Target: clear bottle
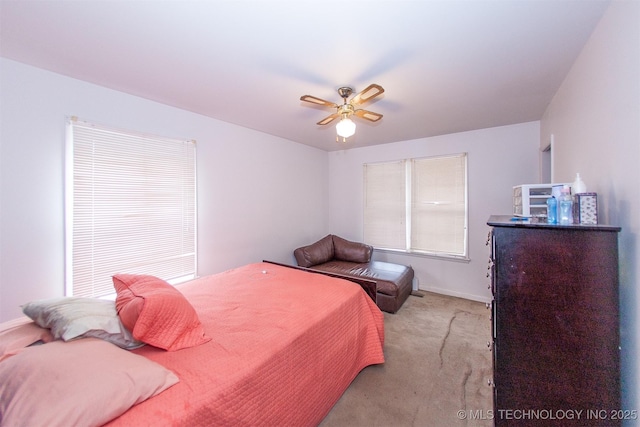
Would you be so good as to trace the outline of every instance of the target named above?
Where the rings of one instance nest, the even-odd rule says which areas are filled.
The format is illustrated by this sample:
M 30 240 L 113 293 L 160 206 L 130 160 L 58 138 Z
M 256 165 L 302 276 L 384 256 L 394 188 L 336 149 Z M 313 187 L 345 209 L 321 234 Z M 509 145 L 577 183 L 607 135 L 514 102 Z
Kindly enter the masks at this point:
M 573 202 L 569 186 L 565 185 L 562 189 L 560 198 L 558 202 L 559 208 L 559 216 L 558 220 L 561 225 L 566 225 L 573 224 Z
M 547 223 L 552 224 L 556 224 L 557 222 L 557 199 L 553 196 L 549 198 L 548 198 L 546 202 L 547 206 Z

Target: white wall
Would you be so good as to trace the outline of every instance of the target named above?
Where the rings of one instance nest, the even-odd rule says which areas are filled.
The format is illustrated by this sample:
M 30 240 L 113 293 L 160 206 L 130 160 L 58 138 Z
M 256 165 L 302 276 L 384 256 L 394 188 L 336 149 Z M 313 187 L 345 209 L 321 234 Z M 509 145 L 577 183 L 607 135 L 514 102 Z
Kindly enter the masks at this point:
M 512 187 L 521 184 L 538 183 L 538 167 L 539 121 L 521 124 L 467 132 L 334 152 L 329 154 L 329 225 L 331 232 L 351 240 L 363 240 L 363 163 L 418 157 L 424 157 L 468 152 L 469 242 L 470 263 L 417 256 L 401 255 L 375 251 L 374 259 L 413 265 L 420 289 L 487 302 L 491 300 L 491 294 L 487 288 L 489 281 L 486 277 L 489 253 L 486 243 L 489 227 L 485 224 L 491 214 L 512 214 Z
M 62 296 L 64 287 L 64 227 L 63 194 L 65 117 L 71 115 L 116 127 L 171 137 L 197 140 L 199 275 L 210 274 L 247 263 L 268 259 L 291 263 L 293 248 L 304 244 L 327 230 L 327 153 L 323 151 L 181 110 L 0 58 L 0 322 L 20 315 L 19 305 L 32 299 Z
M 554 135 L 554 176 L 561 180 L 572 180 L 576 172 L 580 172 L 587 185 L 587 190 L 597 192 L 599 213 L 603 223 L 621 226 L 622 230 L 619 235 L 622 368 L 623 408 L 633 410 L 640 410 L 640 397 L 637 392 L 640 379 L 638 343 L 640 328 L 637 312 L 640 305 L 640 293 L 637 288 L 639 275 L 638 250 L 640 242 L 640 1 L 614 1 L 603 17 L 549 106 L 541 122 L 541 143 L 548 141 L 550 134 Z M 638 425 L 635 421 L 625 425 Z

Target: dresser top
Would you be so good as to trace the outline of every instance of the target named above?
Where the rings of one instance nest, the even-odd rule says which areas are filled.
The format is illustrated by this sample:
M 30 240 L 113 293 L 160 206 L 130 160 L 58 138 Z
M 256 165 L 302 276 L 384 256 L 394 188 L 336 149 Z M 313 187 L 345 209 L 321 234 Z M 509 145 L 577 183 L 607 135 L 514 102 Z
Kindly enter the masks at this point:
M 545 218 L 524 218 L 505 215 L 491 215 L 487 223 L 487 224 L 494 227 L 509 227 L 532 228 L 563 229 L 606 231 L 612 231 L 619 232 L 622 228 L 614 226 L 599 224 L 572 224 L 568 225 L 552 224 L 548 224 Z

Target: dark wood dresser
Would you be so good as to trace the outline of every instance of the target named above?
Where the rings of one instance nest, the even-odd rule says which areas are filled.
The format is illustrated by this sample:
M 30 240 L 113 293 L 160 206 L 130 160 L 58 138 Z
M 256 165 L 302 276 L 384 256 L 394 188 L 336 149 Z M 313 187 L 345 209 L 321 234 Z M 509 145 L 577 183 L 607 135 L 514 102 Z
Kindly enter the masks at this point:
M 494 418 L 496 426 L 617 426 L 626 415 L 621 410 L 620 385 L 618 266 L 618 227 L 599 225 L 550 225 L 535 219 L 513 221 L 510 216 L 492 216 L 487 223 L 491 228 L 489 243 L 491 247 L 490 272 L 493 297 L 492 309 L 494 366 Z

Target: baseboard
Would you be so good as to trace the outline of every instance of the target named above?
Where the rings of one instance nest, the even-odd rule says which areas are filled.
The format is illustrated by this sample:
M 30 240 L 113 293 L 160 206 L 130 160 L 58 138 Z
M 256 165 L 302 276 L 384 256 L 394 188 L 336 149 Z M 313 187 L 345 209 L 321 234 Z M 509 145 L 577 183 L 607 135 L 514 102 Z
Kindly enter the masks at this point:
M 486 303 L 490 303 L 492 298 L 485 296 L 481 296 L 472 294 L 457 292 L 446 289 L 439 288 L 433 287 L 425 287 L 423 286 L 418 289 L 426 292 L 431 292 L 439 294 L 444 295 L 466 299 L 468 300 L 481 302 Z

